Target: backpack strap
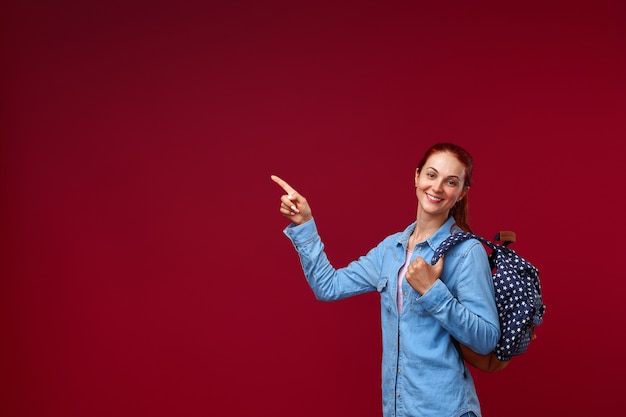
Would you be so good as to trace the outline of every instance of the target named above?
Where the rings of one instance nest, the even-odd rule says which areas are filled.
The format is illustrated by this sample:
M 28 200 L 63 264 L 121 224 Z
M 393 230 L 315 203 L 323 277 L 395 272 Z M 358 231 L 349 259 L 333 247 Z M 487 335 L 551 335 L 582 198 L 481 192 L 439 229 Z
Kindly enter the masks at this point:
M 468 239 L 475 239 L 481 242 L 490 248 L 491 252 L 488 256 L 490 266 L 493 270 L 495 267 L 495 259 L 497 247 L 504 251 L 510 250 L 505 246 L 515 241 L 515 235 L 506 235 L 507 237 L 503 245 L 499 245 L 494 242 L 472 233 L 464 231 L 460 231 L 452 234 L 443 241 L 436 250 L 431 260 L 431 264 L 434 265 L 439 259 L 442 256 L 452 247 Z M 511 232 L 499 232 L 493 240 L 498 240 L 505 239 L 500 237 L 501 233 L 513 233 Z
M 484 238 L 480 236 L 474 234 L 470 232 L 460 231 L 462 232 L 456 232 L 452 234 L 443 241 L 436 250 L 431 260 L 431 264 L 434 265 L 439 259 L 442 256 L 451 248 L 464 241 L 472 238 L 480 241 L 488 246 L 492 249 L 495 249 L 495 244 Z

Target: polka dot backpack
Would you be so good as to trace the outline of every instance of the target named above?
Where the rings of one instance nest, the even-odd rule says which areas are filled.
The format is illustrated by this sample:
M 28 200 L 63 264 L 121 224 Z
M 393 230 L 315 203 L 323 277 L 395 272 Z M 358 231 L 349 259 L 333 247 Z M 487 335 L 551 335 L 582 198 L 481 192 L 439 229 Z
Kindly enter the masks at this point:
M 538 269 L 507 246 L 515 240 L 515 232 L 503 232 L 497 234 L 492 242 L 484 238 L 468 232 L 460 232 L 454 233 L 445 240 L 434 253 L 431 263 L 434 265 L 441 256 L 452 247 L 461 242 L 471 238 L 478 240 L 491 249 L 489 257 L 500 324 L 501 336 L 494 351 L 488 355 L 480 355 L 463 346 L 462 352 L 464 359 L 472 365 L 487 372 L 503 369 L 513 357 L 525 353 L 531 341 L 535 339 L 535 327 L 542 323 L 546 307 L 543 302 Z

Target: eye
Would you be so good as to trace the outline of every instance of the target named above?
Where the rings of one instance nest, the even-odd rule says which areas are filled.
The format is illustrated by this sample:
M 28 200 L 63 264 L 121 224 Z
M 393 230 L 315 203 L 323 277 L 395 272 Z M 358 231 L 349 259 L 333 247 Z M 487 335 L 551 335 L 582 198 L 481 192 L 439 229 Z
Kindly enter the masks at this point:
M 427 174 L 426 174 L 428 178 L 432 179 L 435 178 L 435 173 L 431 172 L 427 172 Z
M 450 186 L 455 187 L 459 184 L 458 183 L 457 181 L 453 179 L 449 179 L 448 181 L 447 179 L 447 184 Z

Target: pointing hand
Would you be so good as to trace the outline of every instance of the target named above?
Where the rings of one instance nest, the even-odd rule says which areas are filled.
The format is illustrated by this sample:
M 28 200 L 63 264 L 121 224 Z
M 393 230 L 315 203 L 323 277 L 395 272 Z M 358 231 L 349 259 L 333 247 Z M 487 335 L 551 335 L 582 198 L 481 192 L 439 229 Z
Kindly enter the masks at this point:
M 308 221 L 312 218 L 311 208 L 308 204 L 307 200 L 287 183 L 278 176 L 272 175 L 271 179 L 281 187 L 287 194 L 281 196 L 281 202 L 280 211 L 283 216 L 287 218 L 295 224 L 299 225 Z

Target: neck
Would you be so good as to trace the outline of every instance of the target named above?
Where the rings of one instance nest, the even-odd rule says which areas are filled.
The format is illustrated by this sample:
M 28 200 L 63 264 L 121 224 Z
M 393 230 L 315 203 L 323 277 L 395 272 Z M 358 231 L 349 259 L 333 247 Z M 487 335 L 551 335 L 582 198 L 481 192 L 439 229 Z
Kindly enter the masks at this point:
M 410 247 L 412 248 L 416 243 L 421 242 L 427 239 L 431 236 L 446 222 L 448 218 L 439 216 L 437 217 L 420 215 L 419 211 L 416 220 L 416 226 L 410 238 Z

